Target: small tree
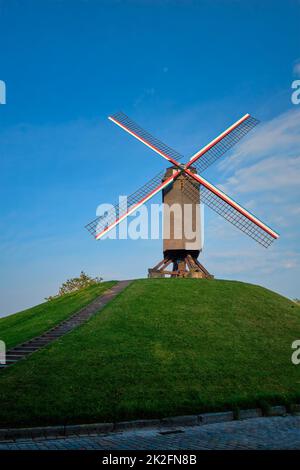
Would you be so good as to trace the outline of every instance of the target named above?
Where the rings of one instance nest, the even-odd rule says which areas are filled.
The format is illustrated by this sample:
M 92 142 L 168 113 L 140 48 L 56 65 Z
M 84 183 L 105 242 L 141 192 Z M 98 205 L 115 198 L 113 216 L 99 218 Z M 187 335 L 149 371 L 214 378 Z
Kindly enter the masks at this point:
M 93 278 L 88 275 L 83 271 L 81 271 L 80 276 L 69 279 L 62 284 L 57 295 L 47 297 L 45 300 L 49 301 L 67 294 L 78 291 L 87 287 L 93 285 L 100 283 L 103 279 L 101 277 L 97 277 Z

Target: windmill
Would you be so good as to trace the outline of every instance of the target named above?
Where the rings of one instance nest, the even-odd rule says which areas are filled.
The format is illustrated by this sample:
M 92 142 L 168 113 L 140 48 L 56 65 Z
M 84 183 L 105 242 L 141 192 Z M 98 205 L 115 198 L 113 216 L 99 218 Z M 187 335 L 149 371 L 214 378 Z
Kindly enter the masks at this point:
M 89 232 L 98 240 L 105 235 L 144 204 L 161 191 L 164 204 L 164 226 L 168 223 L 168 237 L 163 236 L 163 259 L 153 268 L 148 270 L 149 277 L 189 277 L 208 278 L 212 277 L 202 264 L 197 260 L 202 247 L 201 242 L 197 236 L 201 229 L 201 221 L 199 217 L 199 202 L 205 204 L 258 243 L 267 248 L 279 235 L 268 226 L 204 178 L 202 174 L 209 166 L 218 160 L 260 122 L 250 115 L 246 114 L 209 143 L 194 154 L 186 164 L 181 163 L 183 159 L 182 155 L 153 136 L 142 128 L 123 113 L 118 113 L 109 117 L 109 119 L 165 159 L 171 166 L 157 175 L 128 197 L 127 204 L 117 204 L 102 217 L 98 217 L 86 226 Z M 171 217 L 167 209 L 175 203 L 184 213 L 187 203 L 190 208 L 189 219 L 184 218 L 179 221 L 175 216 Z M 195 234 L 195 240 L 191 241 L 189 237 L 187 238 L 184 230 L 181 237 L 175 236 L 179 224 L 184 224 L 188 220 Z

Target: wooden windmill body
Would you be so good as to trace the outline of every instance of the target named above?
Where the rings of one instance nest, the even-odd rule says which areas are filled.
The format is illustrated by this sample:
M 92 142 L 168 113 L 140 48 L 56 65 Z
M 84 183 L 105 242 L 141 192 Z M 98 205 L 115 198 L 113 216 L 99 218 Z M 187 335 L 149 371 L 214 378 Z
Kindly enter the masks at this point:
M 200 209 L 200 184 L 191 185 L 185 176 L 181 173 L 174 182 L 162 191 L 163 211 L 163 258 L 155 267 L 148 270 L 148 277 L 165 277 L 167 276 L 176 277 L 210 278 L 213 277 L 198 260 L 203 244 L 201 225 L 202 223 Z M 166 170 L 163 181 L 167 180 L 178 169 L 173 166 Z M 196 168 L 191 168 L 192 173 L 196 173 Z

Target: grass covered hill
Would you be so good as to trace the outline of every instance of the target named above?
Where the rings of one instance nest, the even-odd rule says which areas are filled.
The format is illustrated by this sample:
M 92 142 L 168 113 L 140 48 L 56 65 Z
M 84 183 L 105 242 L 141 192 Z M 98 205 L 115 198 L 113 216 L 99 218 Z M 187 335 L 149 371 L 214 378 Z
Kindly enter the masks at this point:
M 104 292 L 115 284 L 114 280 L 93 285 L 83 290 L 66 295 L 38 305 L 34 307 L 18 313 L 0 319 L 0 339 L 5 341 L 7 349 L 15 346 L 21 343 L 41 334 L 72 315 L 83 307 L 87 305 Z
M 300 368 L 291 363 L 291 343 L 300 337 L 300 309 L 294 302 L 261 287 L 233 281 L 184 279 L 149 279 L 135 281 L 101 311 L 85 324 L 33 355 L 0 373 L 0 426 L 17 426 L 110 421 L 148 417 L 158 417 L 240 407 L 290 402 L 300 398 Z M 18 321 L 10 329 L 12 343 L 15 329 L 18 334 Z

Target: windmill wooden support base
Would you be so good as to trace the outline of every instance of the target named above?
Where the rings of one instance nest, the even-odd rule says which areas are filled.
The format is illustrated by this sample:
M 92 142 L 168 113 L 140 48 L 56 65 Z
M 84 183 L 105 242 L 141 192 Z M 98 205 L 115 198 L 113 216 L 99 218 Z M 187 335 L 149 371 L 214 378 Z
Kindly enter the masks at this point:
M 153 268 L 148 269 L 148 278 L 159 278 L 168 277 L 187 278 L 212 279 L 215 277 L 209 273 L 203 265 L 199 262 L 195 256 L 193 256 L 189 253 L 182 253 L 179 257 L 177 253 L 176 255 L 168 254 Z M 172 270 L 167 269 L 172 266 Z

